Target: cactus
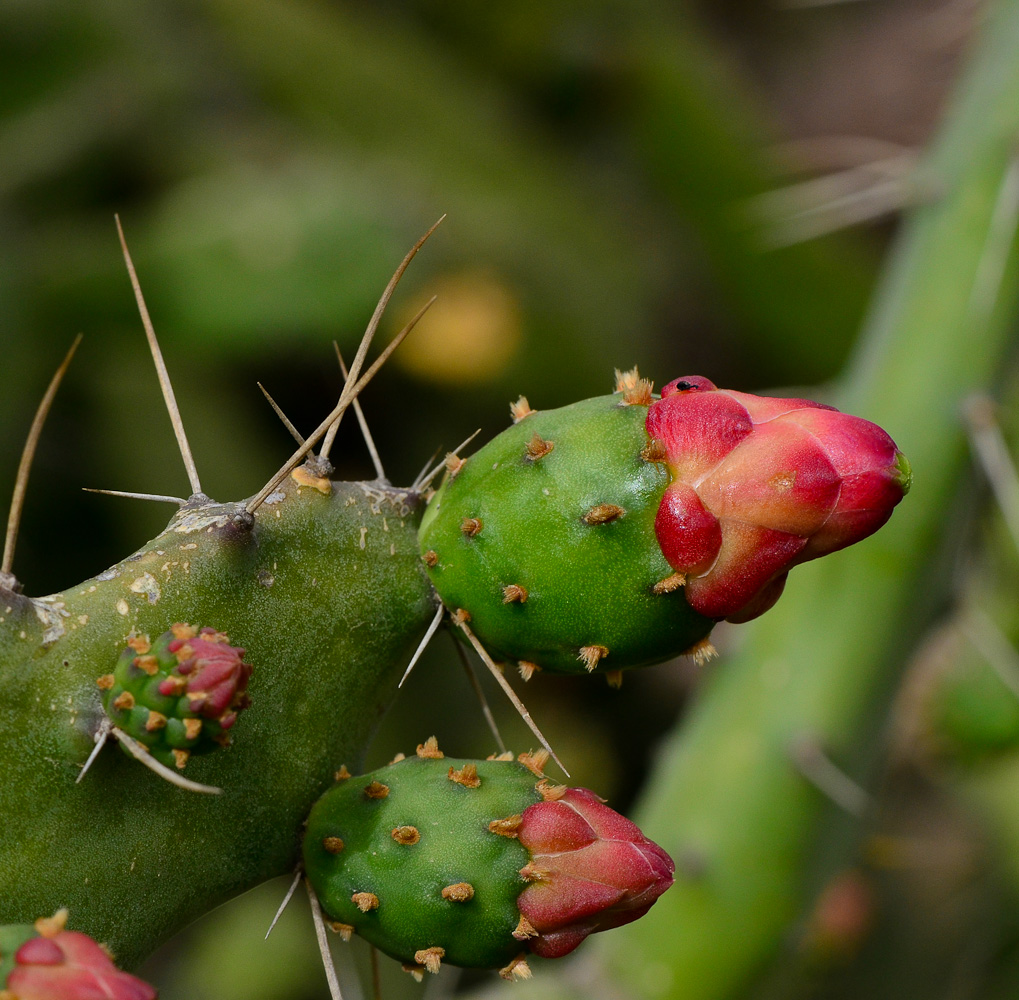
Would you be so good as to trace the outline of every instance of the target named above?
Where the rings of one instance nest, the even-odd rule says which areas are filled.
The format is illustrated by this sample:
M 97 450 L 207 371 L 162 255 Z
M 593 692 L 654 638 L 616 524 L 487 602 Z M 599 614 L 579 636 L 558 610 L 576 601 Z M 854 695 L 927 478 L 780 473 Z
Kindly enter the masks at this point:
M 103 947 L 81 932 L 65 930 L 69 911 L 61 909 L 53 917 L 37 919 L 33 924 L 0 926 L 0 999 L 5 1000 L 146 1000 L 155 1000 L 156 992 L 149 984 L 119 970 Z
M 333 928 L 347 937 L 356 932 L 415 971 L 437 972 L 441 961 L 461 966 L 500 969 L 504 979 L 529 976 L 523 953 L 528 950 L 545 957 L 559 957 L 572 951 L 588 934 L 637 919 L 671 884 L 674 867 L 667 854 L 588 790 L 551 784 L 542 774 L 548 754 L 506 754 L 480 761 L 445 758 L 433 738 L 418 746 L 416 754 L 354 779 L 342 771 L 339 783 L 319 800 L 311 812 L 304 841 L 304 869 Z
M 690 376 L 668 383 L 658 399 L 636 371 L 617 374 L 616 393 L 546 412 L 533 411 L 523 396 L 512 408 L 515 424 L 467 460 L 454 459 L 420 526 L 422 557 L 442 601 L 464 619 L 493 656 L 517 660 L 525 678 L 536 668 L 577 674 L 603 667 L 614 681 L 621 669 L 657 662 L 685 652 L 701 659 L 712 652 L 707 637 L 718 619 L 745 621 L 762 613 L 777 600 L 791 566 L 861 540 L 882 525 L 910 486 L 909 466 L 886 433 L 871 423 L 810 401 L 773 399 L 717 389 L 708 379 Z
M 227 636 L 209 627 L 197 629 L 179 622 L 153 642 L 145 635 L 132 637 L 118 659 L 113 673 L 101 675 L 96 682 L 102 692 L 102 705 L 111 722 L 140 742 L 162 764 L 183 769 L 191 755 L 230 745 L 230 733 L 239 712 L 251 703 L 246 692 L 252 667 L 242 659 L 246 650 L 231 647 Z

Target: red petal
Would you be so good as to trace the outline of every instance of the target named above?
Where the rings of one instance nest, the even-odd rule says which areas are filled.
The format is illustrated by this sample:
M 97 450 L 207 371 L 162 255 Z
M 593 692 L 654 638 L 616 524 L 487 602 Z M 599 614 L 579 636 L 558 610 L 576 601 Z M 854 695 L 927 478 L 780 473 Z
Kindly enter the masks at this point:
M 587 925 L 576 925 L 543 933 L 538 937 L 529 942 L 529 947 L 532 952 L 540 957 L 552 959 L 562 957 L 573 951 L 595 929 Z
M 734 518 L 747 523 L 806 537 L 821 527 L 838 502 L 840 486 L 838 475 L 814 437 L 797 425 L 782 419 L 759 426 L 717 465 L 697 487 L 697 493 L 707 509 L 721 519 Z
M 834 407 L 804 399 L 798 398 L 764 397 L 731 390 L 721 390 L 744 406 L 755 424 L 764 423 L 794 411 L 802 409 L 836 411 Z
M 815 436 L 826 452 L 830 461 L 840 476 L 845 477 L 869 470 L 883 469 L 895 466 L 897 450 L 895 444 L 885 431 L 869 421 L 837 411 L 804 410 L 793 414 L 788 418 Z
M 563 874 L 555 873 L 546 880 L 528 885 L 518 897 L 517 904 L 520 911 L 537 930 L 553 929 L 605 911 L 624 897 L 624 891 L 613 886 L 597 883 Z
M 680 392 L 657 401 L 649 407 L 646 423 L 647 434 L 665 444 L 668 464 L 678 479 L 691 482 L 704 475 L 741 440 L 751 433 L 753 424 L 745 408 L 729 396 L 717 391 Z
M 726 618 L 741 611 L 773 577 L 789 569 L 808 540 L 798 536 L 732 520 L 723 521 L 723 545 L 715 565 L 708 575 L 688 580 L 684 594 L 692 607 L 707 617 Z
M 649 843 L 637 825 L 607 805 L 590 790 L 578 787 L 570 787 L 560 801 L 568 804 L 580 811 L 599 837 L 605 838 Z
M 714 562 L 722 542 L 721 528 L 716 517 L 706 509 L 692 487 L 680 482 L 674 482 L 666 489 L 656 515 L 655 532 L 659 546 L 668 563 L 675 569 L 688 573 L 705 572 Z
M 25 942 L 15 953 L 15 963 L 23 965 L 30 965 L 49 966 L 62 964 L 64 960 L 64 954 L 59 945 L 49 938 L 35 937 Z
M 560 800 L 535 803 L 524 810 L 517 833 L 518 839 L 532 854 L 546 854 L 578 850 L 592 843 L 596 838 L 595 832 L 585 818 L 565 802 Z

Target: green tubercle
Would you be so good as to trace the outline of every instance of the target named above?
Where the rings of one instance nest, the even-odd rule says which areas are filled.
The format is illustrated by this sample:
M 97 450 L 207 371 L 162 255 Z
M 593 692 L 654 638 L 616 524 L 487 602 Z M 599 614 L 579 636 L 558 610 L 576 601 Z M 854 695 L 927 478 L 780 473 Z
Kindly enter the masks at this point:
M 515 760 L 468 761 L 441 757 L 431 740 L 414 756 L 361 776 L 344 779 L 322 797 L 310 813 L 304 843 L 304 865 L 324 911 L 342 933 L 356 932 L 386 953 L 409 964 L 435 971 L 439 959 L 464 967 L 489 968 L 509 963 L 524 947 L 514 933 L 521 919 L 516 900 L 527 883 L 519 873 L 529 860 L 529 852 L 512 836 L 492 831 L 490 824 L 518 815 L 531 804 L 542 801 L 535 773 Z
M 596 667 L 606 672 L 658 662 L 691 649 L 708 635 L 714 623 L 688 607 L 681 586 L 655 588 L 674 575 L 655 538 L 655 516 L 671 474 L 649 451 L 645 424 L 647 405 L 625 404 L 622 392 L 547 411 L 532 411 L 523 404 L 517 422 L 449 473 L 427 509 L 419 535 L 422 556 L 431 579 L 447 608 L 468 612 L 472 628 L 494 656 L 565 673 L 583 673 Z

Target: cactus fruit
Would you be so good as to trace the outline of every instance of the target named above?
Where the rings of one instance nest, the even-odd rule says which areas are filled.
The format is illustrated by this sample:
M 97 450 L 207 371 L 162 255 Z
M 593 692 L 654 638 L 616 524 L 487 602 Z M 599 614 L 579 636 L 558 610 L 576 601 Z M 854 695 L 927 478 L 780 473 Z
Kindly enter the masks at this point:
M 637 827 L 585 789 L 553 785 L 541 776 L 546 754 L 505 755 L 480 761 L 444 758 L 432 738 L 416 754 L 354 779 L 347 775 L 312 808 L 303 844 L 306 874 L 335 930 L 347 935 L 356 932 L 415 971 L 437 971 L 440 961 L 467 967 L 501 967 L 506 978 L 526 976 L 525 949 L 543 957 L 559 957 L 573 950 L 588 934 L 637 919 L 672 883 L 674 866 L 666 852 L 643 836 Z
M 8 925 L 0 927 L 0 1000 L 155 1000 L 157 993 L 149 984 L 118 969 L 104 948 L 81 932 L 66 930 L 67 910 L 61 910 L 54 917 L 37 920 L 34 925 Z
M 635 371 L 617 374 L 616 393 L 550 411 L 534 412 L 523 398 L 511 407 L 515 424 L 469 458 L 451 464 L 423 519 L 419 536 L 423 562 L 445 606 L 465 617 L 494 657 L 517 660 L 526 677 L 536 666 L 558 672 L 610 671 L 662 661 L 679 653 L 705 654 L 707 637 L 718 619 L 749 620 L 777 600 L 790 566 L 850 544 L 879 528 L 909 487 L 908 465 L 889 437 L 873 424 L 819 404 L 719 391 L 706 378 L 690 377 L 669 382 L 658 399 Z
M 145 635 L 130 638 L 112 673 L 98 677 L 104 709 L 112 723 L 143 744 L 160 763 L 183 769 L 191 753 L 202 753 L 230 743 L 229 732 L 241 711 L 251 703 L 246 692 L 252 667 L 243 660 L 245 650 L 230 646 L 228 636 L 209 627 L 198 629 L 178 622 L 153 642 Z

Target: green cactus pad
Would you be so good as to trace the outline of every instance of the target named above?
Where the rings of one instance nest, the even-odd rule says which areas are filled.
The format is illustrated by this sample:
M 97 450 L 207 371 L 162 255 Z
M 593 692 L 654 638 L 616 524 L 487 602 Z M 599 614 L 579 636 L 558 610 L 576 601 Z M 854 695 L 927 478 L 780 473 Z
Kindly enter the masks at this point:
M 305 871 L 328 917 L 352 929 L 392 957 L 420 965 L 428 948 L 440 959 L 463 967 L 488 968 L 504 965 L 523 950 L 522 941 L 512 935 L 520 920 L 516 899 L 527 884 L 519 872 L 529 861 L 528 851 L 513 837 L 491 832 L 489 823 L 516 815 L 542 798 L 536 787 L 536 775 L 514 760 L 473 761 L 415 756 L 339 783 L 320 798 L 310 814 L 304 844 Z M 470 775 L 465 783 L 455 777 Z
M 545 412 L 531 411 L 449 474 L 426 511 L 419 534 L 422 555 L 433 583 L 447 607 L 468 611 L 472 628 L 494 656 L 532 663 L 554 672 L 583 673 L 594 663 L 605 672 L 658 662 L 691 649 L 709 634 L 715 622 L 691 610 L 680 587 L 660 594 L 653 588 L 673 573 L 655 538 L 655 516 L 671 475 L 663 464 L 645 458 L 647 405 L 624 405 L 621 392 Z

